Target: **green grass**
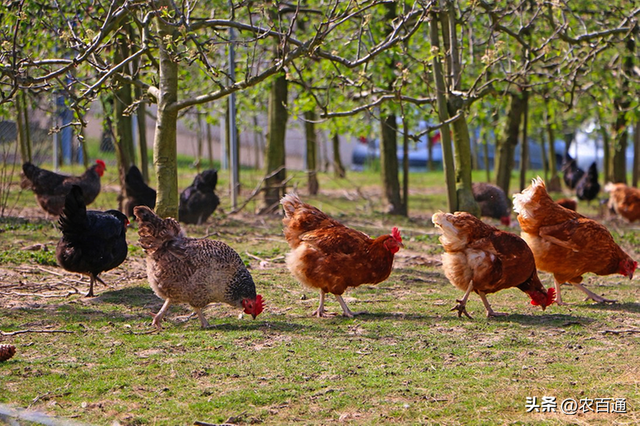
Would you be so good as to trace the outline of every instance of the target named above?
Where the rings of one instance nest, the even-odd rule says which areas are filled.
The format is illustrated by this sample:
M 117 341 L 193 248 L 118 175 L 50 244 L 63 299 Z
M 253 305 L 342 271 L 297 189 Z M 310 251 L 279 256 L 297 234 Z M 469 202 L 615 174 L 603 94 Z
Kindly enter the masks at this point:
M 190 425 L 198 420 L 210 423 L 323 425 L 328 424 L 551 424 L 637 424 L 640 417 L 640 375 L 637 333 L 640 315 L 637 284 L 618 276 L 585 278 L 587 287 L 620 303 L 601 306 L 582 301 L 582 294 L 566 285 L 562 297 L 573 305 L 542 310 L 529 304 L 528 297 L 515 288 L 488 296 L 494 309 L 511 315 L 487 320 L 479 298 L 472 295 L 467 306 L 474 320 L 459 318 L 449 310 L 462 295 L 447 280 L 437 262 L 442 251 L 429 217 L 446 205 L 441 173 L 411 173 L 410 218 L 384 216 L 378 175 L 368 172 L 348 174 L 350 184 L 321 173 L 321 194 L 314 198 L 305 195 L 303 173 L 294 178 L 304 198 L 348 224 L 376 236 L 400 226 L 407 246 L 399 254 L 394 272 L 386 282 L 349 290 L 344 297 L 352 310 L 368 312 L 354 319 L 310 317 L 318 302 L 318 294 L 299 285 L 286 269 L 281 256 L 288 252 L 279 217 L 255 217 L 251 202 L 242 213 L 231 215 L 224 173 L 220 177 L 222 208 L 204 226 L 187 225 L 188 235 L 221 239 L 236 249 L 248 265 L 266 304 L 265 312 L 256 319 L 238 318 L 239 312 L 225 305 L 213 304 L 204 311 L 213 328 L 202 330 L 196 318 L 183 323 L 178 317 L 191 313 L 186 305 L 171 306 L 162 333 L 150 333 L 150 312 L 157 312 L 162 304 L 147 284 L 144 260 L 135 229 L 128 231 L 129 257 L 122 266 L 102 275 L 109 286 L 96 285 L 96 299 L 83 298 L 89 282 L 31 256 L 37 253 L 50 261 L 59 234 L 52 222 L 42 218 L 1 218 L 0 227 L 0 330 L 6 333 L 22 330 L 66 331 L 62 333 L 27 333 L 4 337 L 4 342 L 17 346 L 17 356 L 0 364 L 0 402 L 100 425 Z M 567 398 L 626 398 L 628 413 L 566 415 L 559 413 L 525 413 L 526 397 L 555 396 L 559 402 Z M 626 251 L 638 255 L 639 230 L 623 222 L 605 222 Z M 262 173 L 242 171 L 243 199 L 251 192 Z M 103 192 L 91 207 L 105 209 L 115 206 L 116 192 Z M 37 212 L 32 194 L 24 192 L 17 204 Z M 195 174 L 186 161 L 179 169 L 181 186 Z M 36 243 L 49 245 L 48 251 L 33 252 L 20 249 Z M 578 206 L 588 216 L 599 217 L 598 206 Z M 340 313 L 336 300 L 329 295 L 326 308 Z M 546 287 L 553 283 L 549 274 L 540 274 Z

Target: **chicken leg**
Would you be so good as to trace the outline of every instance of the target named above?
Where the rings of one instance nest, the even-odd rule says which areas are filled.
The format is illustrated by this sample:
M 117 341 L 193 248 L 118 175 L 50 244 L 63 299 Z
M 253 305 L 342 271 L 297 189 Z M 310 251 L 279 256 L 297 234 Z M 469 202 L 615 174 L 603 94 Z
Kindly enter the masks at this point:
M 587 300 L 591 299 L 598 303 L 614 303 L 617 301 L 613 300 L 607 299 L 592 292 L 585 287 L 579 283 L 570 283 L 577 288 L 584 292 L 587 296 Z M 561 292 L 561 283 L 555 278 L 554 281 L 556 292 L 556 301 L 557 305 L 562 306 L 566 306 L 570 304 L 562 301 Z
M 337 300 L 340 304 L 343 310 L 343 314 L 345 317 L 352 318 L 357 315 L 362 314 L 362 312 L 353 313 L 348 307 L 343 299 L 340 295 L 335 295 L 335 296 Z
M 208 322 L 204 316 L 203 311 L 202 313 L 202 308 L 195 308 L 194 306 L 194 310 L 198 316 L 199 320 L 200 320 L 201 326 L 204 330 L 205 329 L 209 327 L 209 323 Z
M 462 299 L 457 299 L 458 305 L 451 309 L 451 311 L 457 310 L 458 312 L 458 317 L 461 317 L 462 315 L 463 314 L 469 318 L 472 319 L 472 318 L 468 313 L 466 310 L 466 304 L 470 294 L 473 289 L 473 281 L 470 281 L 466 292 Z
M 507 313 L 495 312 L 491 307 L 486 297 L 485 293 L 478 291 L 478 295 L 479 295 L 484 305 L 487 312 L 487 318 L 502 316 L 507 316 L 508 314 Z
M 151 314 L 153 318 L 152 325 L 156 327 L 159 330 L 163 329 L 162 328 L 161 323 L 163 318 L 167 311 L 171 303 L 170 299 L 166 298 L 165 302 L 159 312 L 156 314 L 151 313 Z
M 319 305 L 317 309 L 312 315 L 319 317 L 324 317 L 325 315 L 326 310 L 324 308 L 325 295 L 326 293 L 322 290 L 320 290 L 320 298 Z

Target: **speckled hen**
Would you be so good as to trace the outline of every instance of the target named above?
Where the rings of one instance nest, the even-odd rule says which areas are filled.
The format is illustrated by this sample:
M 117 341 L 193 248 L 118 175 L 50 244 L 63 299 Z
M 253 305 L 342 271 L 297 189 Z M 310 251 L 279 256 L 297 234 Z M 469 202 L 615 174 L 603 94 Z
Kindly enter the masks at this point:
M 160 330 L 163 317 L 172 303 L 187 303 L 194 309 L 204 329 L 209 325 L 201 310 L 212 302 L 223 302 L 238 308 L 242 308 L 255 319 L 263 310 L 262 296 L 257 295 L 253 279 L 240 257 L 230 246 L 223 242 L 202 238 L 198 239 L 186 237 L 177 221 L 172 218 L 162 219 L 146 206 L 136 206 L 133 211 L 139 224 L 139 241 L 147 256 L 147 272 L 149 283 L 157 296 L 166 301 L 151 323 Z

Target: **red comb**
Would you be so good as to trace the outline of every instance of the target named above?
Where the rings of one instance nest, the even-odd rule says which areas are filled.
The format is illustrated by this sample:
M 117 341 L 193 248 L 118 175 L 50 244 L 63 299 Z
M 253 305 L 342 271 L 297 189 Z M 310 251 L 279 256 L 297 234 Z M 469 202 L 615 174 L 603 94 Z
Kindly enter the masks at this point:
M 393 227 L 392 230 L 392 237 L 398 242 L 402 242 L 402 236 L 401 238 L 400 232 L 397 227 Z

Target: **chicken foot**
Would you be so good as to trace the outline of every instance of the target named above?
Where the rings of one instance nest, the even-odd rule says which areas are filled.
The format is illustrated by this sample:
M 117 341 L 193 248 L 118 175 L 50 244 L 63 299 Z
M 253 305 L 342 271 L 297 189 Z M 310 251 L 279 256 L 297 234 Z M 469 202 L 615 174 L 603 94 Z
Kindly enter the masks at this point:
M 487 317 L 489 318 L 494 317 L 505 316 L 509 315 L 507 313 L 495 312 L 491 307 L 486 297 L 485 293 L 478 291 L 478 295 L 479 295 L 484 305 L 487 312 Z
M 163 329 L 162 328 L 161 323 L 163 318 L 167 311 L 171 303 L 170 299 L 166 299 L 165 302 L 159 312 L 156 314 L 151 313 L 151 314 L 153 318 L 152 325 L 154 326 L 159 330 Z
M 95 282 L 99 282 L 105 286 L 106 287 L 110 287 L 97 275 L 89 274 L 90 280 L 90 287 L 88 293 L 84 296 L 87 297 L 94 297 L 93 287 Z
M 195 313 L 197 314 L 201 324 L 201 327 L 204 329 L 209 328 L 209 324 L 204 315 L 202 311 L 202 308 L 194 308 Z
M 466 310 L 466 304 L 470 294 L 473 289 L 473 281 L 470 281 L 466 292 L 462 299 L 457 299 L 458 305 L 451 309 L 451 311 L 457 310 L 458 312 L 458 317 L 461 317 L 463 313 L 466 316 L 470 319 L 472 319 L 472 318 L 468 313 Z
M 324 307 L 325 295 L 326 294 L 322 289 L 320 292 L 320 298 L 319 305 L 317 309 L 312 315 L 320 318 L 325 316 L 326 311 Z
M 587 300 L 591 299 L 598 303 L 616 303 L 616 300 L 607 299 L 603 297 L 592 292 L 582 285 L 582 284 L 578 283 L 573 285 L 584 292 L 587 296 Z
M 587 296 L 586 300 L 590 299 L 598 303 L 615 303 L 615 300 L 607 299 L 592 292 L 585 287 L 579 283 L 570 283 L 574 286 L 584 292 Z M 566 306 L 570 304 L 562 301 L 561 292 L 560 288 L 562 283 L 561 284 L 558 280 L 554 280 L 556 291 L 556 304 L 560 306 Z
M 357 315 L 360 315 L 366 312 L 355 312 L 355 313 L 350 310 L 346 304 L 346 303 L 340 295 L 335 295 L 335 296 L 337 300 L 340 304 L 343 310 L 343 314 L 345 317 L 352 318 Z

